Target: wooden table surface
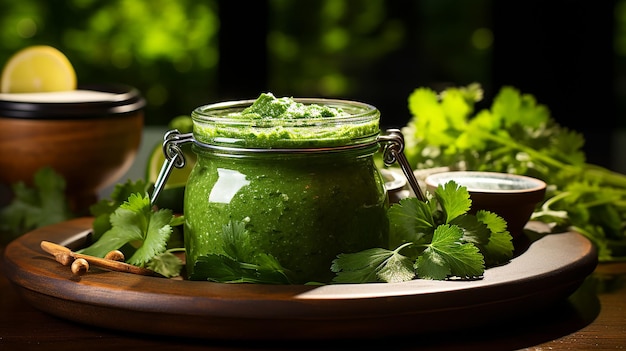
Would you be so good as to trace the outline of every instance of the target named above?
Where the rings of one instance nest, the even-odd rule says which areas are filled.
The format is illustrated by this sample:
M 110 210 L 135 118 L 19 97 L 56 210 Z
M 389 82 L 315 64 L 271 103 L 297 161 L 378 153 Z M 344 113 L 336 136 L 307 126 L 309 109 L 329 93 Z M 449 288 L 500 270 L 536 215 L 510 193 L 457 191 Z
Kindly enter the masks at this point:
M 68 350 L 82 348 L 88 350 L 198 350 L 202 349 L 217 350 L 284 350 L 297 349 L 318 350 L 346 349 L 346 345 L 353 345 L 353 349 L 380 349 L 380 345 L 384 345 L 384 350 L 582 350 L 607 350 L 626 349 L 626 263 L 605 263 L 598 266 L 593 274 L 589 276 L 580 288 L 567 299 L 545 309 L 521 317 L 515 325 L 492 325 L 461 332 L 414 336 L 383 340 L 379 343 L 370 341 L 365 345 L 357 340 L 323 341 L 281 341 L 245 342 L 210 340 L 191 340 L 183 338 L 150 336 L 131 334 L 78 324 L 41 312 L 22 299 L 5 275 L 0 273 L 0 350 L 49 350 L 64 349 Z M 416 321 L 417 328 L 428 321 Z

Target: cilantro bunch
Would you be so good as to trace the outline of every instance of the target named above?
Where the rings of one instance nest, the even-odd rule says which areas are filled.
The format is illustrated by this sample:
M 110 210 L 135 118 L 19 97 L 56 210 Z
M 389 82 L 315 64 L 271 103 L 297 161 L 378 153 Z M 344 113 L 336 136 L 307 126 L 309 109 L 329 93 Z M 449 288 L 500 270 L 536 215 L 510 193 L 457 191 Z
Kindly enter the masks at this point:
M 337 283 L 399 282 L 411 280 L 416 278 L 438 280 L 453 278 L 462 279 L 476 279 L 482 276 L 486 268 L 509 261 L 513 255 L 512 237 L 506 229 L 506 221 L 493 212 L 481 210 L 474 215 L 469 213 L 471 202 L 467 188 L 452 181 L 438 187 L 433 195 L 428 194 L 425 202 L 415 198 L 407 198 L 391 206 L 388 212 L 390 224 L 390 246 L 395 249 L 374 248 L 356 253 L 340 254 L 333 262 L 331 268 L 336 275 L 333 281 Z
M 553 120 L 547 107 L 537 102 L 534 96 L 521 93 L 513 87 L 505 86 L 496 95 L 489 108 L 476 111 L 475 106 L 484 97 L 480 85 L 473 84 L 466 87 L 454 87 L 446 89 L 439 94 L 428 88 L 418 88 L 409 96 L 408 103 L 412 118 L 402 130 L 405 138 L 405 154 L 415 169 L 446 167 L 453 169 L 506 172 L 531 176 L 541 179 L 549 185 L 545 200 L 533 215 L 533 219 L 550 224 L 555 232 L 572 229 L 586 236 L 597 246 L 600 261 L 626 260 L 626 176 L 586 162 L 585 155 L 582 149 L 585 140 L 581 134 L 563 127 Z

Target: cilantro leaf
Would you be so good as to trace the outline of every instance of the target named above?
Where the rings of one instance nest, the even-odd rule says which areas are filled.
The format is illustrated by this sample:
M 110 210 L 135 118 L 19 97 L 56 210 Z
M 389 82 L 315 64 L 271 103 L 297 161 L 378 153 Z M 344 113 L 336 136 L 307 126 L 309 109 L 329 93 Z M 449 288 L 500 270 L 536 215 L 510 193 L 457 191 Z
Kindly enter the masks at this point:
M 244 261 L 249 261 L 253 255 L 247 230 L 245 228 L 246 225 L 244 221 L 236 221 L 238 222 L 229 221 L 229 223 L 222 228 L 222 236 L 224 243 L 223 249 L 227 256 L 236 259 Z
M 455 225 L 460 228 L 463 232 L 462 240 L 465 242 L 469 242 L 474 244 L 478 246 L 485 245 L 489 242 L 492 232 L 487 225 L 477 218 L 475 215 L 464 214 L 457 217 L 449 223 Z
M 339 254 L 336 259 L 332 261 L 331 270 L 337 274 L 332 280 L 336 283 L 356 283 L 381 282 L 399 282 L 411 280 L 415 277 L 415 273 L 413 269 L 413 261 L 407 257 L 400 254 L 400 250 L 411 243 L 407 243 L 394 250 L 389 250 L 381 248 L 374 248 L 355 253 L 343 254 Z
M 461 239 L 463 235 L 463 231 L 458 227 L 454 225 L 441 225 L 436 229 L 431 243 L 418 258 L 415 264 L 418 277 L 425 279 L 430 279 L 441 280 L 449 277 L 470 278 L 477 278 L 483 275 L 485 269 L 484 258 L 476 246 L 470 243 L 463 243 Z
M 216 254 L 206 254 L 198 257 L 194 265 L 193 272 L 188 279 L 193 280 L 205 280 L 223 283 L 251 283 L 274 284 L 292 284 L 286 271 L 272 255 L 261 255 L 264 257 L 258 258 L 260 264 L 254 264 L 242 262 L 226 255 Z
M 491 233 L 489 240 L 486 244 L 482 243 L 476 243 L 483 254 L 485 259 L 485 264 L 488 266 L 493 266 L 507 262 L 513 257 L 514 249 L 511 235 L 507 230 L 507 225 L 505 220 L 495 213 L 488 211 L 481 210 L 476 213 L 476 217 L 480 222 L 485 224 Z
M 536 100 L 532 95 L 526 94 L 522 94 L 516 89 L 510 86 L 506 86 L 501 89 L 492 102 L 492 111 L 496 118 L 501 118 L 505 127 L 509 127 L 515 124 L 527 126 L 533 128 L 537 128 L 549 122 L 549 110 L 543 105 L 537 104 Z
M 397 248 L 390 257 L 386 261 L 384 265 L 378 270 L 377 275 L 380 280 L 389 283 L 402 282 L 412 280 L 415 276 L 415 272 L 413 268 L 413 261 L 407 257 L 400 254 Z
M 251 275 L 246 273 L 239 262 L 225 255 L 211 254 L 198 256 L 194 265 L 193 272 L 189 277 L 190 280 L 206 280 L 215 282 L 232 283 L 242 283 L 249 282 L 251 283 L 257 281 L 250 278 L 245 278 Z
M 471 204 L 470 196 L 466 187 L 461 187 L 455 181 L 450 181 L 445 184 L 439 185 L 435 191 L 435 195 L 441 206 L 445 214 L 445 223 L 449 223 L 457 217 L 469 211 Z
M 282 266 L 274 256 L 263 253 L 255 253 L 249 239 L 244 221 L 235 222 L 231 221 L 222 227 L 222 239 L 224 243 L 223 250 L 225 254 L 208 254 L 199 256 L 194 264 L 193 270 L 189 280 L 206 280 L 224 283 L 253 283 L 276 284 L 291 284 L 290 272 Z
M 167 251 L 153 257 L 146 265 L 146 269 L 147 268 L 164 276 L 169 278 L 179 276 L 181 271 L 184 264 L 181 259 L 172 253 Z
M 165 251 L 169 237 L 172 232 L 172 228 L 169 224 L 173 216 L 171 210 L 164 209 L 161 209 L 148 215 L 149 219 L 147 223 L 143 222 L 129 221 L 124 224 L 130 227 L 135 223 L 142 227 L 134 226 L 132 228 L 142 229 L 142 237 L 140 245 L 132 256 L 127 260 L 129 264 L 139 265 L 143 265 Z M 151 208 L 149 197 L 143 197 L 144 204 Z M 112 217 L 112 222 L 115 226 L 114 216 L 115 218 L 115 212 Z M 135 212 L 138 214 L 142 212 Z
M 424 237 L 432 234 L 437 224 L 433 215 L 436 211 L 436 202 L 425 202 L 421 201 L 416 198 L 411 197 L 400 200 L 400 202 L 391 206 L 388 211 L 388 216 L 390 224 L 390 247 L 396 247 L 408 242 L 412 242 L 417 243 L 423 241 Z
M 127 243 L 135 250 L 127 261 L 131 264 L 142 266 L 165 251 L 167 242 L 172 231 L 170 224 L 173 218 L 172 212 L 163 208 L 153 213 L 149 196 L 136 193 L 130 195 L 127 201 L 122 204 L 110 215 L 111 228 L 91 245 L 79 251 L 88 255 L 103 257 L 110 251 L 119 249 Z
M 450 126 L 444 110 L 438 102 L 438 95 L 433 91 L 426 88 L 417 88 L 409 97 L 409 109 L 414 116 L 429 116 L 433 118 L 423 118 L 413 119 L 411 127 L 418 131 L 425 129 L 430 131 L 430 133 L 420 135 L 427 139 L 429 144 L 438 145 L 445 145 L 454 141 L 447 131 Z
M 142 194 L 146 194 L 147 185 L 144 180 L 133 181 L 129 179 L 124 183 L 120 183 L 116 184 L 111 194 L 109 199 L 102 199 L 90 207 L 90 212 L 94 217 L 94 221 L 92 225 L 93 231 L 93 236 L 94 240 L 98 240 L 102 234 L 111 229 L 110 215 L 129 198 L 131 194 L 137 193 Z

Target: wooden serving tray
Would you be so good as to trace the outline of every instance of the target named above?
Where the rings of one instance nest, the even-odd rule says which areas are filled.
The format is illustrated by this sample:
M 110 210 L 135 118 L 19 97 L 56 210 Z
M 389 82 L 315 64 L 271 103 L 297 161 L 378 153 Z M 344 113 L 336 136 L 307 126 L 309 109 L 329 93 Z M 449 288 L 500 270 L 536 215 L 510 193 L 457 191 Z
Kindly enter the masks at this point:
M 68 266 L 62 266 L 40 248 L 40 242 L 44 240 L 62 244 L 74 250 L 85 246 L 93 218 L 80 218 L 35 230 L 11 242 L 5 249 L 4 261 L 5 273 L 22 297 L 38 309 L 63 318 L 81 323 L 128 332 L 215 339 L 313 339 L 378 337 L 432 332 L 477 326 L 489 322 L 512 322 L 521 313 L 526 313 L 569 296 L 596 267 L 597 255 L 591 243 L 580 234 L 572 232 L 547 235 L 531 243 L 525 251 L 505 265 L 488 269 L 483 279 L 472 281 L 433 281 L 417 279 L 409 282 L 389 284 L 339 284 L 325 286 L 229 284 L 168 279 L 93 269 L 81 277 L 73 276 Z

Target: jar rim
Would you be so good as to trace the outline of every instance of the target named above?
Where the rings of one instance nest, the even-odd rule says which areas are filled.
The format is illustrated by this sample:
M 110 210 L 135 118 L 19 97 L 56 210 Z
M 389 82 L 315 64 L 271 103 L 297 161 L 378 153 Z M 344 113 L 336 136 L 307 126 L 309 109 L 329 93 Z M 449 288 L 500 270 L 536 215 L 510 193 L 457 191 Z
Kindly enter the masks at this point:
M 316 104 L 339 108 L 348 108 L 355 111 L 358 109 L 360 112 L 337 116 L 318 118 L 292 118 L 270 119 L 236 118 L 229 118 L 221 114 L 215 113 L 220 111 L 234 111 L 246 108 L 253 104 L 256 100 L 252 99 L 225 101 L 208 104 L 195 108 L 192 113 L 192 118 L 205 121 L 210 121 L 214 120 L 227 124 L 237 124 L 246 123 L 251 125 L 255 125 L 259 122 L 266 127 L 270 121 L 277 124 L 286 125 L 301 125 L 307 122 L 332 121 L 339 123 L 345 121 L 367 117 L 374 113 L 379 113 L 378 109 L 374 106 L 363 102 L 340 99 L 318 98 L 293 98 L 295 102 L 302 103 L 306 105 Z M 214 113 L 207 113 L 209 110 Z
M 328 147 L 367 142 L 375 139 L 379 133 L 379 123 L 380 113 L 378 109 L 372 105 L 362 102 L 338 99 L 316 98 L 292 98 L 293 102 L 305 105 L 319 105 L 339 109 L 343 112 L 337 116 L 322 117 L 272 118 L 251 118 L 233 115 L 252 105 L 257 100 L 240 100 L 220 102 L 201 106 L 192 111 L 193 133 L 196 139 L 202 143 L 249 147 L 309 148 L 314 147 Z

